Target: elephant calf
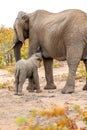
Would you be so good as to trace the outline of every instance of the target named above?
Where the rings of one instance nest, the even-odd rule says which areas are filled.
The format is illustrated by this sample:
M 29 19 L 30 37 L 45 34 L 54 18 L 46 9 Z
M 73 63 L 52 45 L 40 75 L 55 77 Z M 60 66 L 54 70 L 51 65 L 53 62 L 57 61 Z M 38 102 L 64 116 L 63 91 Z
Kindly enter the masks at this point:
M 23 85 L 27 77 L 29 81 L 31 81 L 31 82 L 30 82 L 29 82 L 31 86 L 29 87 L 33 89 L 31 91 L 35 90 L 34 89 L 33 87 L 36 87 L 36 92 L 41 92 L 39 84 L 39 82 L 38 69 L 40 66 L 40 61 L 42 60 L 42 56 L 40 52 L 33 54 L 31 57 L 26 60 L 22 59 L 20 60 L 16 63 L 14 71 L 15 75 L 15 93 L 16 95 L 20 95 L 24 94 L 22 92 Z M 32 84 L 32 83 L 33 80 L 33 83 L 36 83 L 34 84 Z

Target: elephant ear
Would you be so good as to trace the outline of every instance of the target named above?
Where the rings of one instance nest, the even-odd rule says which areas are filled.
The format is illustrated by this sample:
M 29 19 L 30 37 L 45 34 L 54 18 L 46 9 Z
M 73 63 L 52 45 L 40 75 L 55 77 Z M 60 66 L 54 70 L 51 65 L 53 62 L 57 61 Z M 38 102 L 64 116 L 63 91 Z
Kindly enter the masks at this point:
M 30 21 L 29 20 L 29 16 L 26 14 L 22 16 L 22 20 L 24 20 L 26 22 Z

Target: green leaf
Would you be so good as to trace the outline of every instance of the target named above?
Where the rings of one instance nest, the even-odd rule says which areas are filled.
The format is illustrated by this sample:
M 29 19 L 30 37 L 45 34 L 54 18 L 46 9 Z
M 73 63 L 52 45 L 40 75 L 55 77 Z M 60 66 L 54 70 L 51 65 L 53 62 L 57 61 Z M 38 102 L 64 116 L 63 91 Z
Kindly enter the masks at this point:
M 32 116 L 35 117 L 37 116 L 37 112 L 34 108 L 32 111 Z
M 27 122 L 27 119 L 23 117 L 19 117 L 16 119 L 16 123 L 19 125 L 21 125 Z
M 85 117 L 84 116 L 83 121 L 87 121 L 87 117 Z
M 82 114 L 82 111 L 79 105 L 74 104 L 73 103 L 72 108 L 78 112 L 80 114 Z

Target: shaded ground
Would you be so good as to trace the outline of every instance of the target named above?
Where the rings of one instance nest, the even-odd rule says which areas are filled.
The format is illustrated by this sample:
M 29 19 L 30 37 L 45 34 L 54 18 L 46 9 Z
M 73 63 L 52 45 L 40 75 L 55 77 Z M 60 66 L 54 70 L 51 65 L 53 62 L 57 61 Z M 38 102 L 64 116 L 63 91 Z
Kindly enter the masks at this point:
M 15 119 L 20 116 L 24 116 L 30 112 L 33 108 L 37 109 L 44 108 L 49 108 L 49 107 L 54 105 L 57 106 L 65 104 L 71 105 L 69 104 L 77 104 L 83 107 L 87 106 L 87 93 L 86 91 L 82 91 L 82 88 L 85 83 L 85 79 L 82 79 L 76 80 L 76 84 L 75 93 L 71 94 L 61 94 L 61 90 L 63 87 L 66 81 L 66 80 L 63 76 L 68 73 L 68 68 L 66 62 L 61 62 L 58 68 L 54 68 L 54 79 L 56 86 L 57 84 L 57 89 L 55 90 L 45 90 L 43 89 L 46 83 L 44 73 L 44 69 L 42 66 L 39 70 L 40 84 L 42 91 L 41 93 L 30 93 L 26 90 L 27 84 L 27 79 L 24 85 L 24 90 L 23 88 L 24 94 L 23 96 L 17 96 L 12 93 L 14 93 L 13 91 L 8 89 L 9 88 L 1 89 L 0 90 L 0 126 L 1 130 L 17 130 L 17 126 L 15 122 Z M 0 83 L 5 82 L 8 80 L 14 79 L 14 75 L 5 70 L 0 69 Z M 85 125 L 81 122 L 79 122 L 79 126 L 83 126 Z

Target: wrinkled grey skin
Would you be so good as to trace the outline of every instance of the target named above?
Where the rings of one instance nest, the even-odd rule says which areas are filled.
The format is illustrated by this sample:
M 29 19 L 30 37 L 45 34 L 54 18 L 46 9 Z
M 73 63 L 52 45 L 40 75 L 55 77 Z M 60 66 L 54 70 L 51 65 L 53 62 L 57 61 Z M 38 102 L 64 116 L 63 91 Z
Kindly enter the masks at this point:
M 31 80 L 30 85 L 32 89 L 29 91 L 33 91 L 35 88 L 32 87 L 35 87 L 36 87 L 36 93 L 37 92 L 41 92 L 39 82 L 38 69 L 40 66 L 40 62 L 42 58 L 41 53 L 36 53 L 34 54 L 29 58 L 27 60 L 23 59 L 20 60 L 16 63 L 14 71 L 15 75 L 15 93 L 16 95 L 20 95 L 24 94 L 22 92 L 23 85 L 27 77 L 30 82 Z M 35 86 L 34 85 L 33 83 L 32 85 L 33 81 L 35 84 Z
M 83 60 L 85 64 L 86 69 L 87 71 L 87 14 L 84 12 L 80 10 L 72 9 L 68 10 L 67 10 L 57 13 L 51 13 L 43 10 L 39 10 L 33 13 L 29 14 L 23 12 L 19 12 L 14 24 L 14 33 L 15 33 L 14 37 L 14 41 L 15 47 L 14 45 L 14 50 L 16 61 L 20 59 L 21 58 L 20 53 L 20 49 L 22 45 L 26 38 L 29 38 L 29 44 L 30 42 L 29 51 L 29 56 L 36 52 L 36 48 L 39 46 L 41 47 L 42 51 L 43 60 L 45 69 L 45 75 L 47 82 L 47 86 L 46 84 L 45 89 L 55 89 L 56 87 L 53 80 L 53 66 L 52 68 L 53 63 L 53 59 L 58 59 L 56 60 L 62 61 L 67 60 L 68 65 L 69 69 L 68 77 L 64 88 L 62 89 L 62 93 L 73 93 L 75 89 L 75 77 L 77 68 L 80 61 L 81 60 Z M 86 78 L 86 83 L 83 89 L 83 90 L 87 90 L 87 80 Z

